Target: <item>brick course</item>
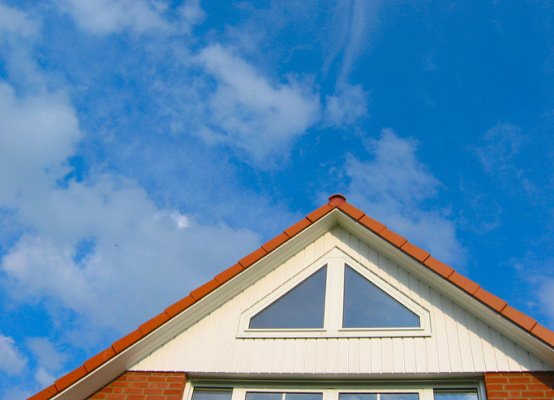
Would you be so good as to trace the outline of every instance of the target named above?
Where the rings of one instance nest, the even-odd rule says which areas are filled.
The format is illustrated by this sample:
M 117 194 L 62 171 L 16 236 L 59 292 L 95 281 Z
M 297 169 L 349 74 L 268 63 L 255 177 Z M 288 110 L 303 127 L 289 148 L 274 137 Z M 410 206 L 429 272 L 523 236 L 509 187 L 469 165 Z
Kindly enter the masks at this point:
M 186 373 L 168 372 L 140 372 L 128 371 L 88 398 L 88 400 L 182 400 L 186 379 Z
M 535 400 L 554 399 L 554 372 L 528 372 L 524 373 L 485 373 L 485 382 L 488 400 Z

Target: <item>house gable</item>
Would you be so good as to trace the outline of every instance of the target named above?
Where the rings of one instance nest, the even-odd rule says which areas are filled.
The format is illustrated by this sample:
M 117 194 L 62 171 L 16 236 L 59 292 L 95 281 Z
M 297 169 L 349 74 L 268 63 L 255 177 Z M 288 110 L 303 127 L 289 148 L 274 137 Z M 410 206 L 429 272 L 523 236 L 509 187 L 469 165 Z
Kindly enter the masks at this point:
M 100 388 L 183 333 L 266 275 L 278 265 L 285 262 L 291 255 L 299 252 L 337 224 L 358 238 L 423 282 L 440 290 L 441 295 L 468 310 L 480 320 L 486 320 L 490 327 L 508 336 L 511 341 L 550 365 L 554 364 L 554 332 L 538 324 L 531 318 L 509 306 L 502 300 L 484 290 L 477 284 L 457 273 L 450 267 L 442 263 L 346 202 L 343 195 L 330 196 L 329 203 L 314 211 L 270 241 L 190 294 L 115 343 L 31 398 L 35 400 L 83 398 Z
M 359 376 L 372 377 L 403 374 L 418 374 L 465 373 L 509 371 L 541 371 L 553 369 L 550 365 L 455 302 L 447 295 L 370 246 L 340 225 L 336 225 L 327 232 L 309 244 L 191 327 L 129 369 L 137 371 L 186 371 L 191 374 L 201 375 L 206 372 L 246 377 L 251 374 L 259 375 L 310 374 L 320 377 L 355 374 Z M 308 277 L 325 265 L 329 268 L 333 260 L 349 265 L 354 265 L 382 287 L 397 289 L 396 297 L 415 311 L 423 318 L 428 315 L 428 326 L 424 329 L 383 329 L 330 331 L 322 329 L 263 330 L 259 332 L 244 331 L 248 319 L 267 303 L 273 293 L 279 295 Z

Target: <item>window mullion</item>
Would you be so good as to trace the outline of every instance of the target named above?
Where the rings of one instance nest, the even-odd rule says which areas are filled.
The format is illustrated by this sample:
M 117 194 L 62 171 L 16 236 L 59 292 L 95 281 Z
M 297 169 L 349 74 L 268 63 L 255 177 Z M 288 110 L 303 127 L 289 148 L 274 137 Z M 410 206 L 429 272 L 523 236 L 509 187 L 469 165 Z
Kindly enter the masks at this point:
M 343 299 L 344 277 L 344 264 L 340 258 L 331 258 L 328 263 L 327 280 L 325 304 L 325 329 L 329 332 L 337 333 L 342 325 L 342 309 Z

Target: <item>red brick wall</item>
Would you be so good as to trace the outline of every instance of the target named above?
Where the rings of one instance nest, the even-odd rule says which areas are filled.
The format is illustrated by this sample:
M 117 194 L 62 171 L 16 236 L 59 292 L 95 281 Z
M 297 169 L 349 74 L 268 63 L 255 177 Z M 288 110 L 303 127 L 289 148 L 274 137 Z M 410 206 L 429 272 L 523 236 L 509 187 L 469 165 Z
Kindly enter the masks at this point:
M 529 373 L 485 373 L 485 383 L 487 392 L 488 400 L 535 400 L 554 399 L 554 372 L 538 373 L 540 372 L 533 372 Z
M 182 400 L 186 379 L 185 373 L 157 372 L 138 372 L 128 371 L 90 397 L 88 399 L 125 400 Z

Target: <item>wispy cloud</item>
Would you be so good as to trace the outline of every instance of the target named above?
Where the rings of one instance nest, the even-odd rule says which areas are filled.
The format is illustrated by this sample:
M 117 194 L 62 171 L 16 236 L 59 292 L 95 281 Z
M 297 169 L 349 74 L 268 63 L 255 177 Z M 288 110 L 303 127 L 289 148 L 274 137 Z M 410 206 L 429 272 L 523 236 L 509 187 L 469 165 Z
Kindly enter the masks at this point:
M 365 117 L 367 117 L 368 95 L 360 85 L 343 84 L 338 87 L 335 94 L 326 96 L 325 115 L 325 122 L 330 125 L 338 128 L 353 125 Z
M 486 174 L 490 175 L 504 186 L 511 186 L 516 182 L 518 187 L 532 197 L 536 197 L 538 193 L 538 189 L 534 183 L 528 179 L 527 175 L 524 169 L 518 166 L 519 154 L 527 139 L 522 133 L 521 128 L 515 125 L 507 123 L 500 123 L 487 131 L 481 138 L 480 143 L 474 147 L 473 151 L 480 161 Z
M 82 29 L 96 35 L 103 35 L 117 33 L 127 30 L 140 34 L 148 32 L 182 32 L 189 33 L 191 27 L 199 22 L 204 18 L 204 14 L 199 5 L 198 0 L 185 1 L 178 9 L 172 9 L 169 2 L 160 0 L 98 0 L 94 1 L 82 0 L 57 0 L 58 5 L 62 11 L 68 13 Z
M 464 251 L 456 236 L 455 224 L 448 218 L 448 210 L 428 210 L 425 202 L 437 196 L 441 184 L 416 157 L 417 141 L 398 137 L 391 129 L 385 129 L 380 138 L 368 141 L 368 151 L 373 160 L 362 161 L 351 155 L 345 165 L 345 174 L 350 180 L 347 191 L 347 196 L 352 203 L 358 205 L 376 219 L 384 223 L 392 229 L 430 252 L 437 258 L 453 265 L 464 266 Z
M 15 342 L 11 337 L 4 336 L 0 333 L 0 371 L 3 371 L 10 375 L 15 375 L 21 372 L 25 367 L 27 363 L 26 357 L 22 355 L 21 351 L 16 347 Z
M 209 113 L 212 117 L 200 131 L 201 136 L 210 143 L 221 143 L 242 150 L 250 160 L 258 166 L 272 167 L 276 159 L 281 159 L 286 156 L 293 139 L 303 134 L 317 120 L 320 107 L 318 97 L 299 82 L 292 80 L 285 84 L 272 83 L 251 65 L 229 50 L 217 44 L 203 49 L 197 60 L 217 79 L 215 91 L 209 98 Z

